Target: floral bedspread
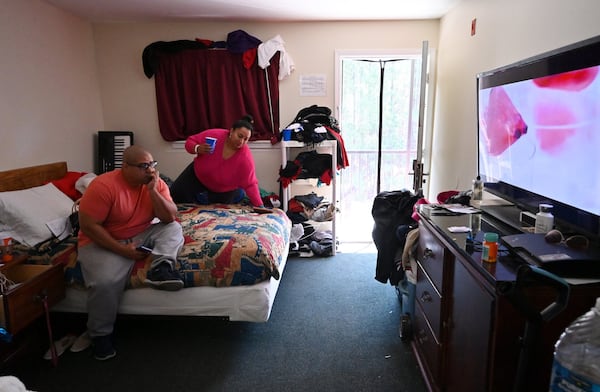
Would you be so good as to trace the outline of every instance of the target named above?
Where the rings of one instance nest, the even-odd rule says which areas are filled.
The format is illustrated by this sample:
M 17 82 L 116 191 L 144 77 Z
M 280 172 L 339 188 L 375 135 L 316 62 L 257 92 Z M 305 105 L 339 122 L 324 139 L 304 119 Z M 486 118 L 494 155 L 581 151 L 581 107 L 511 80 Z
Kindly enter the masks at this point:
M 282 210 L 274 209 L 272 213 L 262 214 L 253 212 L 251 207 L 239 205 L 222 205 L 216 204 L 205 206 L 190 204 L 179 204 L 178 209 L 178 219 L 182 226 L 185 240 L 184 245 L 178 257 L 179 269 L 184 281 L 185 287 L 200 286 L 212 286 L 216 287 L 250 285 L 269 279 L 270 277 L 279 278 L 279 266 L 289 244 L 291 221 Z M 135 267 L 131 282 L 133 287 L 142 286 L 151 260 L 145 260 L 144 265 Z
M 185 287 L 202 286 L 224 287 L 255 284 L 273 277 L 279 280 L 280 272 L 278 268 L 289 245 L 291 222 L 285 213 L 279 209 L 274 209 L 272 213 L 264 214 L 255 213 L 250 206 L 213 204 L 202 206 L 191 204 L 178 204 L 178 220 L 182 225 L 185 241 L 178 258 L 178 268 L 183 278 Z M 32 249 L 19 249 L 30 254 L 29 262 L 37 264 L 63 264 L 65 268 L 65 276 L 68 285 L 81 285 L 83 281 L 76 251 L 76 238 L 71 238 L 52 248 L 50 252 L 40 253 Z M 151 262 L 151 256 L 146 259 L 135 262 L 130 281 L 130 288 L 145 287 L 144 281 Z

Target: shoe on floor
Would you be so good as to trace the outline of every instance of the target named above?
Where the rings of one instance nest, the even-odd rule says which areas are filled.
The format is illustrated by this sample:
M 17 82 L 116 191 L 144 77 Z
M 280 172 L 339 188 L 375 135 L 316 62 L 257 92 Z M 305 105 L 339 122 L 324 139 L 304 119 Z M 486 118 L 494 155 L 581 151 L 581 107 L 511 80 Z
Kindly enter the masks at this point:
M 71 345 L 70 351 L 75 353 L 83 351 L 87 349 L 92 343 L 91 337 L 90 337 L 88 332 L 86 331 L 80 335 L 75 341 L 72 346 Z
M 61 356 L 65 351 L 68 348 L 75 342 L 77 336 L 71 335 L 67 335 L 62 338 L 56 341 L 54 341 L 54 345 L 56 352 L 57 357 Z M 46 361 L 52 359 L 52 350 L 50 347 L 46 352 L 43 357 Z
M 332 245 L 331 241 L 325 240 L 320 242 L 315 241 L 311 241 L 310 246 L 311 249 L 316 255 L 321 256 L 331 256 L 332 254 Z
M 145 283 L 156 289 L 171 291 L 176 291 L 181 289 L 184 285 L 182 278 L 177 271 L 173 270 L 169 263 L 163 262 L 156 267 L 148 271 Z
M 94 358 L 101 361 L 107 360 L 112 358 L 116 356 L 116 352 L 113 346 L 110 334 L 105 336 L 92 337 L 93 346 L 93 350 Z

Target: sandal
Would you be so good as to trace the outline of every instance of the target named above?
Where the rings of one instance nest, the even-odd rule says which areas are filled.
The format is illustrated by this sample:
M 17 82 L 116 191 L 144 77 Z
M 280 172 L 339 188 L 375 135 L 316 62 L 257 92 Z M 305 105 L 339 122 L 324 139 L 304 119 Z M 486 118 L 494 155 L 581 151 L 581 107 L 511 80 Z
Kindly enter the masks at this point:
M 91 345 L 92 341 L 87 331 L 83 333 L 78 337 L 77 338 L 73 344 L 70 349 L 71 352 L 80 352 L 85 350 Z
M 53 343 L 55 348 L 57 357 L 63 354 L 67 348 L 68 348 L 76 341 L 76 336 L 69 334 L 58 340 Z M 42 357 L 47 360 L 52 360 L 52 351 L 50 347 Z

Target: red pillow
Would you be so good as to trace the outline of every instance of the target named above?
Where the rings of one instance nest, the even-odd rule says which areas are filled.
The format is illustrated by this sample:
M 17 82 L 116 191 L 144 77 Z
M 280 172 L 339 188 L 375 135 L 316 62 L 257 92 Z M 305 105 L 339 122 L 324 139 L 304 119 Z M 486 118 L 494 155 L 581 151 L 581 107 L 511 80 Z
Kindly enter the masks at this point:
M 79 178 L 88 173 L 82 172 L 75 172 L 69 171 L 65 176 L 60 179 L 51 181 L 53 185 L 54 185 L 60 190 L 73 200 L 78 200 L 82 195 L 75 187 L 75 183 Z

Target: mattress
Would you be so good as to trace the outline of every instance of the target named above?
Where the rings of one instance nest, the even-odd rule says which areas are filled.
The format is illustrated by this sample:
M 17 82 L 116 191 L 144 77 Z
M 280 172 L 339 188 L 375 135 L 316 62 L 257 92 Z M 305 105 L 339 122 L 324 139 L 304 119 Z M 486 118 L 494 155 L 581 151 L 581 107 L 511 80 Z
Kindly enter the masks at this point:
M 125 290 L 119 309 L 119 314 L 138 315 L 198 316 L 225 317 L 232 321 L 265 322 L 269 319 L 275 298 L 282 278 L 288 254 L 289 249 L 285 252 L 279 267 L 280 279 L 273 278 L 253 285 L 222 287 L 201 286 L 197 287 L 188 287 L 176 292 L 161 291 L 150 288 L 140 288 Z M 53 307 L 51 311 L 86 313 L 86 291 L 71 286 L 67 290 L 65 299 Z

